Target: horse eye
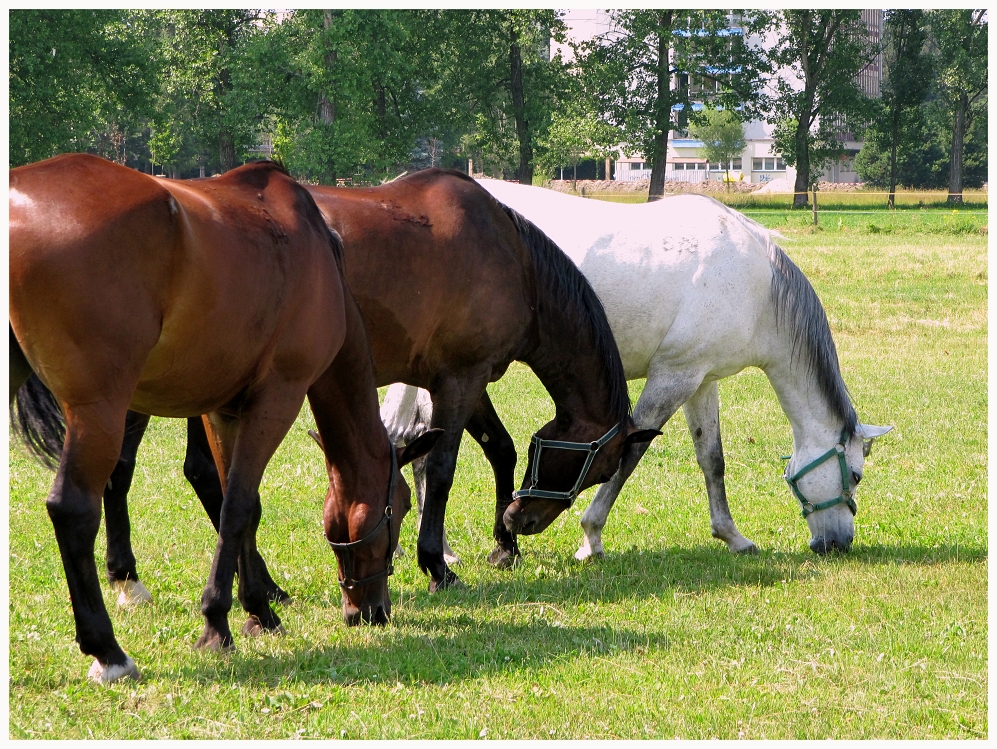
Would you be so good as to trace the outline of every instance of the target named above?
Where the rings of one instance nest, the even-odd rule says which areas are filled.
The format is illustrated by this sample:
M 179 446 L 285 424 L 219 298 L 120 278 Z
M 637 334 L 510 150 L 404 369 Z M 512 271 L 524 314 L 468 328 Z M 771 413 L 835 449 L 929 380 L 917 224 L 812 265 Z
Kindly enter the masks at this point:
M 855 484 L 858 485 L 862 478 L 863 477 L 859 474 L 853 471 L 852 474 L 852 478 Z

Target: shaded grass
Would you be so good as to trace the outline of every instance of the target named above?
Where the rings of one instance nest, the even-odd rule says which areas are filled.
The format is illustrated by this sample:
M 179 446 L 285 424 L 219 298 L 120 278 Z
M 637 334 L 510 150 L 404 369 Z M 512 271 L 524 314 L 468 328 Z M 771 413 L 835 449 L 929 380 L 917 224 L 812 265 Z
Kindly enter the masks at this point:
M 430 596 L 414 559 L 414 521 L 404 522 L 402 541 L 408 552 L 392 578 L 393 624 L 383 629 L 346 629 L 341 623 L 334 557 L 321 538 L 320 520 L 325 474 L 316 448 L 304 432 L 312 420 L 305 410 L 266 471 L 260 546 L 275 576 L 296 600 L 280 610 L 288 636 L 250 640 L 237 636 L 238 652 L 229 656 L 194 653 L 190 647 L 200 632 L 199 598 L 214 546 L 210 525 L 182 477 L 183 421 L 154 419 L 141 449 L 132 496 L 133 539 L 141 576 L 156 598 L 152 607 L 112 612 L 118 638 L 143 669 L 144 681 L 97 689 L 84 681 L 89 661 L 78 653 L 59 554 L 42 501 L 53 479 L 16 445 L 10 451 L 10 737 L 369 738 L 671 738 L 947 738 L 987 736 L 987 608 L 986 239 L 972 234 L 931 237 L 832 231 L 809 234 L 787 228 L 781 244 L 811 279 L 827 310 L 845 377 L 862 420 L 897 427 L 874 448 L 861 485 L 855 549 L 847 557 L 819 559 L 807 551 L 808 532 L 780 475 L 791 432 L 764 375 L 751 369 L 720 383 L 728 489 L 734 519 L 763 552 L 753 557 L 733 557 L 710 534 L 703 482 L 681 414 L 668 423 L 622 492 L 604 535 L 609 556 L 601 562 L 575 563 L 579 516 L 592 490 L 540 536 L 523 538 L 524 563 L 514 571 L 496 572 L 483 561 L 490 548 L 492 474 L 476 444 L 464 439 L 446 524 L 468 589 Z M 516 364 L 489 393 L 519 448 L 554 407 L 529 369 Z

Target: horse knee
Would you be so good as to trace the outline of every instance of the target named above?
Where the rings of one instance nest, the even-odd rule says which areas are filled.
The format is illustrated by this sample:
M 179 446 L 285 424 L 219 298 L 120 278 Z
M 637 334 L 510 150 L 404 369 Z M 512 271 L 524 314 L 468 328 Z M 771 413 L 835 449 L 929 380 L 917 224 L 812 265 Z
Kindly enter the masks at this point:
M 46 508 L 50 518 L 57 531 L 69 529 L 74 529 L 74 537 L 90 538 L 90 544 L 99 530 L 101 515 L 100 502 L 99 498 L 90 497 L 85 492 L 63 480 L 58 480 L 46 500 Z

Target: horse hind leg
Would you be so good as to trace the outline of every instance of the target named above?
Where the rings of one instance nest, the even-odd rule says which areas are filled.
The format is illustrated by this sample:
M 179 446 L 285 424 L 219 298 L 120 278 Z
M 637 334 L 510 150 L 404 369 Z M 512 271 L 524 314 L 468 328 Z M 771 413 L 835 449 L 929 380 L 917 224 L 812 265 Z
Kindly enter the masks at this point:
M 187 442 L 184 466 L 184 475 L 196 494 L 217 533 L 220 525 L 221 510 L 223 499 L 223 492 L 221 482 L 201 416 L 187 419 Z M 280 588 L 270 575 L 267 565 L 254 545 L 242 552 L 247 558 L 240 558 L 240 566 L 253 565 L 255 571 L 260 577 L 267 591 L 268 600 L 287 605 L 291 600 L 290 595 Z
M 237 568 L 239 573 L 239 599 L 250 618 L 245 629 L 252 634 L 261 631 L 282 632 L 280 619 L 270 607 L 266 589 L 254 564 L 239 564 L 239 558 L 247 551 L 255 550 L 255 535 L 261 513 L 258 488 L 267 464 L 296 418 L 305 395 L 304 388 L 297 389 L 281 382 L 262 386 L 236 420 L 217 413 L 210 414 L 205 424 L 224 494 L 221 510 L 217 545 L 202 599 L 201 609 L 205 619 L 204 631 L 194 647 L 215 650 L 229 650 L 234 648 L 228 617 L 232 602 L 232 585 Z
M 623 486 L 650 445 L 649 441 L 629 445 L 621 460 L 620 468 L 609 481 L 600 486 L 593 500 L 582 516 L 581 523 L 584 535 L 582 543 L 574 557 L 580 561 L 593 557 L 600 558 L 605 554 L 601 534 L 613 506 Z M 633 412 L 633 419 L 638 429 L 661 429 L 682 403 L 694 392 L 702 377 L 696 374 L 684 375 L 659 370 L 650 374 Z
M 119 456 L 127 403 L 116 409 L 105 402 L 67 409 L 67 430 L 66 443 L 53 487 L 46 502 L 48 513 L 53 524 L 68 584 L 77 632 L 76 639 L 82 652 L 95 658 L 88 677 L 99 683 L 107 683 L 126 677 L 138 678 L 138 672 L 134 662 L 121 648 L 115 639 L 112 625 L 103 601 L 94 555 L 94 546 L 100 523 L 102 492 Z
M 703 384 L 695 394 L 684 406 L 688 427 L 694 442 L 698 463 L 705 477 L 711 521 L 712 536 L 725 542 L 732 553 L 757 553 L 756 545 L 739 532 L 730 514 L 724 481 L 725 463 L 720 433 L 718 385 L 716 381 Z
M 108 579 L 114 590 L 118 592 L 117 606 L 121 607 L 151 602 L 152 596 L 140 581 L 130 540 L 130 525 L 127 500 L 136 465 L 137 452 L 149 422 L 150 416 L 128 411 L 125 422 L 123 444 L 117 463 L 103 491 L 103 500 L 107 541 L 106 546 L 106 570 Z

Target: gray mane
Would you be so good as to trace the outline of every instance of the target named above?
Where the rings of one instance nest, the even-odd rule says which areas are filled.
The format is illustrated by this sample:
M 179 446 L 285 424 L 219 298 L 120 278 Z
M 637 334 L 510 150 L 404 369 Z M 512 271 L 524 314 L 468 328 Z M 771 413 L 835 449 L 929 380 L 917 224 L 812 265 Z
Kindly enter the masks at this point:
M 849 436 L 855 431 L 857 417 L 841 374 L 835 346 L 824 309 L 812 286 L 806 277 L 781 248 L 769 241 L 769 259 L 772 270 L 771 291 L 777 329 L 781 323 L 787 325 L 792 339 L 791 360 L 803 358 L 810 373 L 814 375 L 819 391 L 832 413 L 841 420 Z

